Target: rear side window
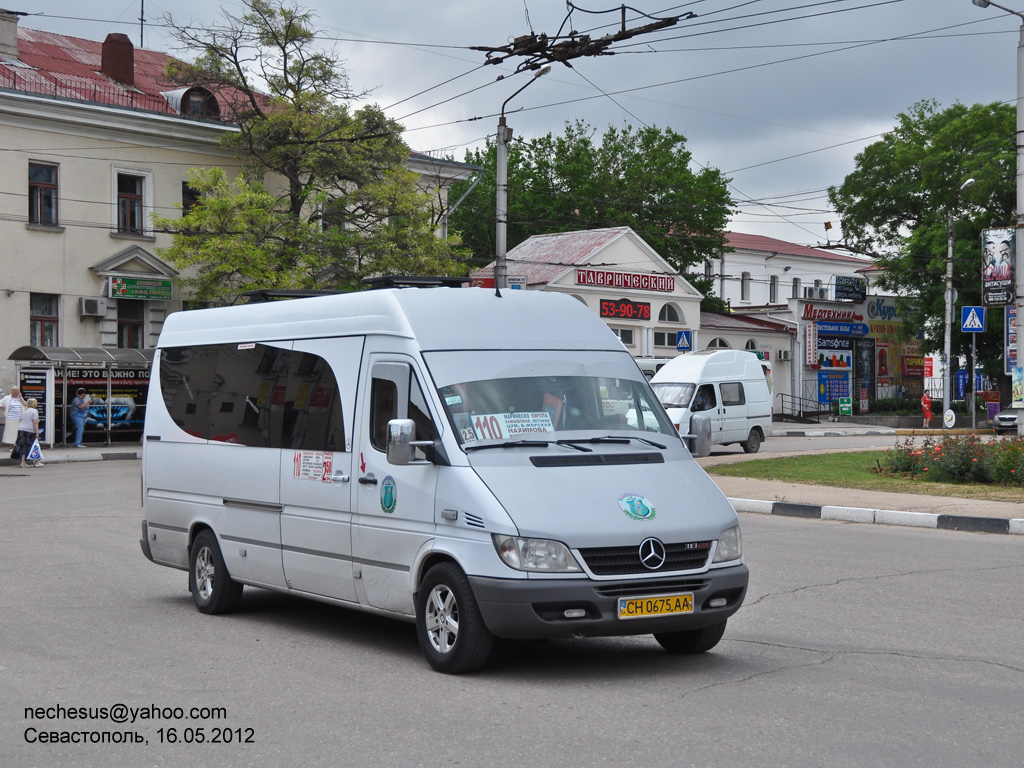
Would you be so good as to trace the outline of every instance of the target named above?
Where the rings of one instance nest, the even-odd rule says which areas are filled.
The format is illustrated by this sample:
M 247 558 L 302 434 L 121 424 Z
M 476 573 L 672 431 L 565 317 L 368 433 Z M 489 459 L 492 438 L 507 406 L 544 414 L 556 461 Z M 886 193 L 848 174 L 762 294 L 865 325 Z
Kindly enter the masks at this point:
M 719 388 L 723 406 L 732 406 L 745 404 L 744 392 L 742 383 L 738 382 L 729 382 L 720 384 Z
M 160 379 L 164 402 L 173 420 L 185 432 L 203 439 L 254 446 L 322 451 L 344 450 L 345 440 L 340 397 L 336 380 L 327 361 L 317 355 L 269 345 L 232 343 L 160 350 Z

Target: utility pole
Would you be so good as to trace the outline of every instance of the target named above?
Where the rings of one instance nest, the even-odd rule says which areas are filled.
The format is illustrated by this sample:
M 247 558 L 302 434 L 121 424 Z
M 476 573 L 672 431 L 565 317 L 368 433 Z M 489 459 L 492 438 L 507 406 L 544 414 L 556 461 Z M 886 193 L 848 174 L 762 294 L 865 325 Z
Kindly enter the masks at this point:
M 512 130 L 508 127 L 505 116 L 505 109 L 509 101 L 540 77 L 550 72 L 552 62 L 560 62 L 571 68 L 570 60 L 582 57 L 615 54 L 607 49 L 614 43 L 647 33 L 673 26 L 681 19 L 695 18 L 696 14 L 656 19 L 652 23 L 631 29 L 626 28 L 626 5 L 621 5 L 621 27 L 619 31 L 595 40 L 573 31 L 566 36 L 558 36 L 549 39 L 547 35 L 533 33 L 516 38 L 509 44 L 497 47 L 471 46 L 472 50 L 486 52 L 486 64 L 499 64 L 513 57 L 523 57 L 515 72 L 534 71 L 534 76 L 503 102 L 499 117 L 496 136 L 496 220 L 494 280 L 496 289 L 507 288 L 507 220 L 508 216 L 507 187 L 508 142 L 512 140 Z M 570 14 L 574 8 L 569 2 Z

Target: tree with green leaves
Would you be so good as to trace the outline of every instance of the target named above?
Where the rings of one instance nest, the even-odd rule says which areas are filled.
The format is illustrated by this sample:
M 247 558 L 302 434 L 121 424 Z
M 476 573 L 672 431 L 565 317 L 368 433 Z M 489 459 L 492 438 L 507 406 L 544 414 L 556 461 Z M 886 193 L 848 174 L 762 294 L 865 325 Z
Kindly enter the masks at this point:
M 725 245 L 725 229 L 732 204 L 724 179 L 717 169 L 705 168 L 694 171 L 684 137 L 670 129 L 611 127 L 597 141 L 594 129 L 582 121 L 566 123 L 565 133 L 512 142 L 508 148 L 508 209 L 507 242 L 510 249 L 535 234 L 629 226 L 708 297 L 701 308 L 722 311 L 725 303 L 713 296 L 713 282 L 705 279 L 702 270 L 687 274 L 692 268 L 720 254 Z M 466 162 L 485 167 L 482 181 L 451 217 L 451 227 L 459 232 L 479 263 L 488 263 L 494 256 L 496 177 L 496 148 L 490 140 L 485 149 L 467 153 Z M 469 185 L 454 185 L 451 194 L 457 197 Z
M 241 0 L 246 9 L 238 16 L 224 11 L 224 24 L 210 30 L 173 25 L 175 39 L 196 56 L 191 62 L 174 62 L 166 75 L 181 86 L 203 86 L 217 96 L 223 118 L 236 127 L 221 143 L 242 158 L 243 174 L 236 180 L 210 170 L 194 172 L 191 183 L 201 195 L 180 219 L 159 218 L 154 225 L 175 234 L 173 245 L 161 253 L 185 272 L 185 282 L 199 301 L 229 303 L 243 290 L 267 287 L 353 289 L 366 274 L 466 274 L 467 264 L 456 239 L 438 240 L 428 191 L 421 188 L 416 175 L 405 168 L 409 150 L 400 137 L 402 127 L 373 104 L 354 109 L 351 103 L 365 95 L 352 92 L 340 60 L 316 48 L 312 13 L 282 0 Z
M 944 345 L 945 272 L 948 249 L 947 215 L 952 210 L 954 227 L 954 286 L 959 296 L 957 305 L 981 305 L 982 255 L 981 230 L 1014 226 L 1015 172 L 1015 107 L 1011 104 L 964 105 L 958 103 L 941 110 L 935 101 L 921 101 L 897 116 L 897 126 L 857 155 L 855 170 L 838 186 L 829 188 L 829 200 L 842 219 L 843 244 L 851 250 L 872 255 L 881 271 L 878 284 L 898 295 L 897 303 L 907 335 L 923 332 L 922 348 L 940 351 Z M 1003 371 L 1003 312 L 989 310 L 988 333 L 977 335 L 978 359 L 991 374 Z M 969 354 L 972 334 L 960 334 L 959 311 L 953 311 L 952 355 Z M 974 178 L 975 184 L 960 192 L 965 180 Z

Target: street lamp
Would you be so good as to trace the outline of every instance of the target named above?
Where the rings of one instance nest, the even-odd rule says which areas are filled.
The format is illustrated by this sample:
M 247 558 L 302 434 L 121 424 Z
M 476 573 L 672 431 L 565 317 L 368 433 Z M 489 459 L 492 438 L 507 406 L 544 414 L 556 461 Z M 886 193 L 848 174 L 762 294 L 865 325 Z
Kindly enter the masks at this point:
M 512 130 L 507 127 L 504 111 L 509 101 L 524 90 L 538 78 L 551 72 L 551 64 L 546 64 L 536 71 L 533 77 L 503 102 L 498 123 L 496 138 L 496 236 L 495 245 L 496 253 L 494 273 L 495 289 L 507 288 L 506 234 L 507 222 L 507 167 L 508 163 L 507 146 L 512 137 Z
M 961 193 L 975 183 L 974 178 L 969 178 L 961 185 L 947 207 L 947 250 L 945 288 L 945 319 L 943 388 L 942 410 L 944 423 L 946 412 L 950 409 L 951 349 L 951 337 L 953 294 L 953 272 L 954 240 L 953 219 L 954 209 Z
M 1016 173 L 1016 206 L 1017 216 L 1015 241 L 1019 248 L 1024 236 L 1024 144 L 1021 139 L 1024 135 L 1024 13 L 1015 11 L 989 0 L 972 0 L 973 4 L 985 9 L 991 5 L 1009 14 L 1021 18 L 1021 25 L 1017 53 L 1016 149 L 1017 166 Z M 1015 257 L 1014 277 L 1015 293 L 1016 319 L 1018 331 L 1016 335 L 1016 367 L 1020 367 L 1024 361 L 1024 340 L 1020 331 L 1024 329 L 1024 258 Z M 1017 429 L 1019 435 L 1024 436 L 1024 420 L 1018 419 Z

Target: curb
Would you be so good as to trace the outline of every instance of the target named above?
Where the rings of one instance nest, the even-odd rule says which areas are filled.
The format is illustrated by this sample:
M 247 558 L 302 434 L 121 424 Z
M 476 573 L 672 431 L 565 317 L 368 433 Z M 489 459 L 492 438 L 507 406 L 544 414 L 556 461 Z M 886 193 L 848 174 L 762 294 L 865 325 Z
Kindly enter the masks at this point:
M 744 499 L 728 498 L 737 513 L 765 514 L 856 523 L 902 526 L 971 532 L 1024 535 L 1024 519 L 1013 519 L 922 513 L 915 512 L 801 504 L 786 502 L 772 502 Z
M 56 455 L 55 451 L 45 449 L 43 459 L 45 465 L 54 465 L 86 462 L 109 461 L 120 461 L 141 460 L 141 450 L 92 453 L 90 452 L 80 454 L 62 455 Z M 16 467 L 20 461 L 6 457 L 0 459 L 0 467 Z M 9 451 L 3 451 L 5 457 Z

